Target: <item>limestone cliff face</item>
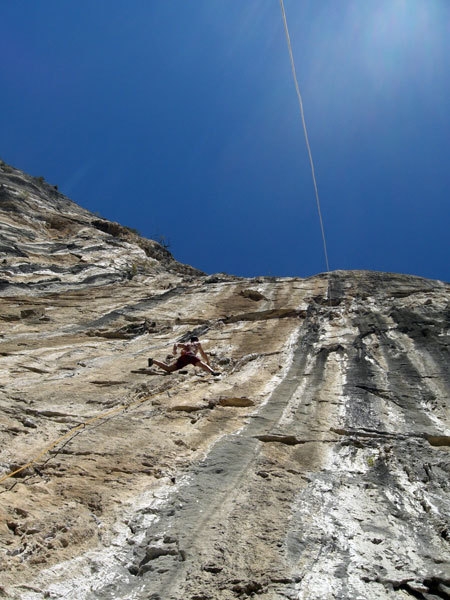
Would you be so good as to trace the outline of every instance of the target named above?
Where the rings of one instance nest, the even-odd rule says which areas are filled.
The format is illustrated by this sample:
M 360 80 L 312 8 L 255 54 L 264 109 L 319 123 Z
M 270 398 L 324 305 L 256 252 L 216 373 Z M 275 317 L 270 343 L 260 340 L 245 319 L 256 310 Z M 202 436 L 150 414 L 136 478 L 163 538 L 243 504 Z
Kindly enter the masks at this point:
M 450 599 L 449 394 L 449 285 L 410 276 L 370 272 L 335 272 L 306 279 L 280 278 L 243 279 L 224 275 L 208 276 L 176 261 L 165 249 L 124 227 L 101 219 L 72 203 L 47 184 L 4 165 L 0 169 L 0 355 L 0 598 L 35 600 L 47 598 L 74 599 L 230 600 L 235 598 L 284 599 Z M 220 378 L 192 368 L 169 375 L 146 364 L 149 356 L 165 360 L 174 343 L 194 333 L 199 335 Z

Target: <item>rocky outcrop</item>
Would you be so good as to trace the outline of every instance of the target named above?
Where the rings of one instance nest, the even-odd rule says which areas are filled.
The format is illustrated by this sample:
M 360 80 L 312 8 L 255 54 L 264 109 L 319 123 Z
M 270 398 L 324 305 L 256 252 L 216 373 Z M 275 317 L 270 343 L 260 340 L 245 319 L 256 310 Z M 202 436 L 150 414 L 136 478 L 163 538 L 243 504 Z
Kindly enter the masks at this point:
M 449 285 L 410 276 L 370 272 L 335 272 L 308 278 L 239 278 L 222 275 L 208 276 L 176 262 L 162 247 L 120 227 L 81 209 L 48 186 L 4 165 L 0 174 L 1 278 L 0 465 L 0 598 L 39 600 L 44 598 L 188 600 L 268 599 L 446 599 L 450 597 L 449 402 Z M 193 333 L 198 334 L 221 376 L 215 378 L 191 367 L 169 375 L 146 364 L 149 356 L 165 360 L 174 342 Z
M 9 288 L 25 290 L 29 296 L 36 289 L 53 289 L 59 293 L 85 286 L 104 285 L 131 279 L 138 274 L 152 274 L 158 270 L 198 275 L 202 272 L 174 260 L 169 251 L 156 242 L 142 238 L 136 231 L 101 218 L 80 207 L 59 193 L 56 186 L 49 185 L 40 177 L 31 177 L 3 163 L 0 166 L 0 251 L 3 255 L 2 277 L 0 281 L 0 294 L 8 293 Z

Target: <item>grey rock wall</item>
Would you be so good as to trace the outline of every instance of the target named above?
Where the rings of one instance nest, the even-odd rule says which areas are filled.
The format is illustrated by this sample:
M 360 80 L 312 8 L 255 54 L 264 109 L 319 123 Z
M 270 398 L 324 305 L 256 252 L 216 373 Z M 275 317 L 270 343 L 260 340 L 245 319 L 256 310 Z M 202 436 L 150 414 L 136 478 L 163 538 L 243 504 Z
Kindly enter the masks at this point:
M 30 600 L 50 598 L 186 600 L 273 599 L 450 599 L 449 394 L 449 284 L 405 275 L 339 271 L 310 278 L 238 278 L 224 275 L 208 276 L 175 261 L 165 250 L 116 224 L 92 225 L 96 217 L 18 170 L 0 168 L 0 191 L 0 357 L 0 597 Z M 222 376 L 215 378 L 192 368 L 169 375 L 146 364 L 149 356 L 165 360 L 173 344 L 195 331 Z M 57 229 L 48 225 L 49 215 L 58 215 Z

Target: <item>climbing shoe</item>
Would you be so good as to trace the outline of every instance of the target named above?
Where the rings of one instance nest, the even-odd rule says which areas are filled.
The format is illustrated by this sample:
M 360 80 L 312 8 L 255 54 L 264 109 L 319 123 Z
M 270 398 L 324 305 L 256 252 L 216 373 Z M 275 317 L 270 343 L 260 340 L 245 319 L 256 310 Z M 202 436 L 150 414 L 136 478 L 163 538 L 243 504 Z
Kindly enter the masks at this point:
M 152 358 L 148 358 L 148 365 L 150 368 L 153 364 L 153 360 Z

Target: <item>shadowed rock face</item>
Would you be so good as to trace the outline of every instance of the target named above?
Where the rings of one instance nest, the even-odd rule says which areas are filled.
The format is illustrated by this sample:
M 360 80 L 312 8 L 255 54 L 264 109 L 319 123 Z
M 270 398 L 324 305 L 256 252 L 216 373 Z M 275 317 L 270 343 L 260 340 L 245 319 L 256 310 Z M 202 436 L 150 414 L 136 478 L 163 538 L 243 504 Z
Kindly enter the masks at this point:
M 46 184 L 4 165 L 0 169 L 0 352 L 2 360 L 0 375 L 0 598 L 39 600 L 45 598 L 83 599 L 226 600 L 238 598 L 285 599 L 450 599 L 449 398 L 448 349 L 449 335 L 449 285 L 410 276 L 370 272 L 335 272 L 306 279 L 274 278 L 243 279 L 224 275 L 208 276 L 178 262 L 162 247 L 78 207 Z M 165 361 L 174 343 L 194 333 L 199 335 L 214 368 L 223 372 L 216 379 L 191 366 L 170 376 L 146 364 L 149 356 Z

